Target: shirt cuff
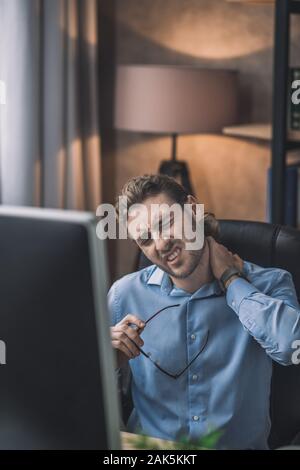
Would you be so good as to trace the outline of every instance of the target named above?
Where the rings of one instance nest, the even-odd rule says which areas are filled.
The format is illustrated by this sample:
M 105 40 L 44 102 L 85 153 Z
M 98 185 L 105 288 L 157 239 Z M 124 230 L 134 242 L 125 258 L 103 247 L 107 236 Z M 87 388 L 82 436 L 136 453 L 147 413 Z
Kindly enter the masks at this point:
M 253 293 L 258 292 L 257 288 L 250 283 L 246 280 L 242 278 L 235 278 L 229 285 L 227 289 L 226 296 L 226 300 L 228 305 L 238 314 L 240 305 L 242 301 Z

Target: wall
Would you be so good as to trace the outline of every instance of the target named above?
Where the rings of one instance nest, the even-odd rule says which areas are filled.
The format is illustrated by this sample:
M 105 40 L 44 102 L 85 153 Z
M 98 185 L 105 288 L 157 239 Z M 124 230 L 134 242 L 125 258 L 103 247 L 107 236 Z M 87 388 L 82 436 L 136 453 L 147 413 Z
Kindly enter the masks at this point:
M 136 63 L 193 65 L 237 69 L 239 73 L 240 101 L 240 122 L 268 122 L 271 116 L 273 41 L 274 6 L 231 4 L 223 0 L 115 0 L 115 41 L 116 61 L 123 64 Z M 200 201 L 219 218 L 235 218 L 264 221 L 266 197 L 266 170 L 270 162 L 270 147 L 256 142 L 214 135 L 180 136 L 178 152 L 180 158 L 187 161 L 191 170 L 192 181 Z M 145 134 L 115 132 L 115 191 L 119 191 L 126 180 L 132 176 L 156 171 L 161 160 L 170 155 L 170 141 L 167 137 L 163 138 L 150 137 Z M 115 273 L 117 277 L 132 270 L 136 251 L 131 241 L 122 241 L 115 244 L 118 253 Z M 299 42 L 300 22 L 293 22 L 293 42 Z M 294 45 L 292 60 L 299 55 L 299 46 Z

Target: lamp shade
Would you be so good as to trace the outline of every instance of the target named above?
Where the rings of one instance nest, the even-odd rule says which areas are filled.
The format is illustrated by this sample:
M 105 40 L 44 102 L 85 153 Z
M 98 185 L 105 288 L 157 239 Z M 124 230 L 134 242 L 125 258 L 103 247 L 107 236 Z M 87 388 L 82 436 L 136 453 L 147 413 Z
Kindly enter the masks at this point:
M 235 71 L 176 66 L 136 65 L 121 65 L 117 67 L 116 78 L 114 120 L 116 129 L 140 132 L 181 134 L 204 133 L 220 133 L 223 127 L 235 124 L 237 120 L 237 75 Z

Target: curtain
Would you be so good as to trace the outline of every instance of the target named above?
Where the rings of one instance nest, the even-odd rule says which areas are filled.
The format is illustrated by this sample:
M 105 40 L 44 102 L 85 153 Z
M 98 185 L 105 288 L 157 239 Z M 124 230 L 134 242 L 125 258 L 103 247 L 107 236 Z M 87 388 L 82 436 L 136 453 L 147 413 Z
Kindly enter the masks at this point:
M 98 85 L 98 56 L 99 52 L 98 35 L 98 0 L 0 0 L 0 79 L 5 85 L 5 104 L 0 104 L 0 184 L 2 204 L 27 205 L 85 210 L 94 210 L 101 201 L 101 169 Z

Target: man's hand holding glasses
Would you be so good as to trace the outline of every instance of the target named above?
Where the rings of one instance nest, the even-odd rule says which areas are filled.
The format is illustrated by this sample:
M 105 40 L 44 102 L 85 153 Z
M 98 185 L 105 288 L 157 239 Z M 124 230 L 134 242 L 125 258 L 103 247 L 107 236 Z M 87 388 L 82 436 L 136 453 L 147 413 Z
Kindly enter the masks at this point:
M 147 324 L 169 309 L 180 307 L 180 304 L 166 306 L 160 309 L 153 314 L 145 321 L 143 321 L 133 315 L 128 315 L 120 322 L 115 326 L 111 328 L 111 332 L 112 344 L 115 349 L 117 349 L 117 363 L 118 367 L 122 366 L 126 360 L 133 359 L 141 354 L 146 358 L 151 361 L 151 363 L 165 375 L 173 379 L 177 379 L 183 375 L 188 370 L 204 349 L 207 343 L 209 335 L 209 331 L 207 331 L 204 341 L 196 355 L 180 370 L 176 372 L 171 372 L 163 368 L 157 361 L 153 360 L 150 353 L 146 353 L 141 347 L 145 344 L 140 336 Z
M 134 315 L 128 314 L 117 324 L 111 328 L 111 336 L 112 344 L 113 348 L 117 350 L 117 366 L 120 367 L 127 361 L 136 357 L 140 355 L 140 351 L 137 346 L 142 347 L 144 343 L 140 336 L 145 326 L 145 323 Z

